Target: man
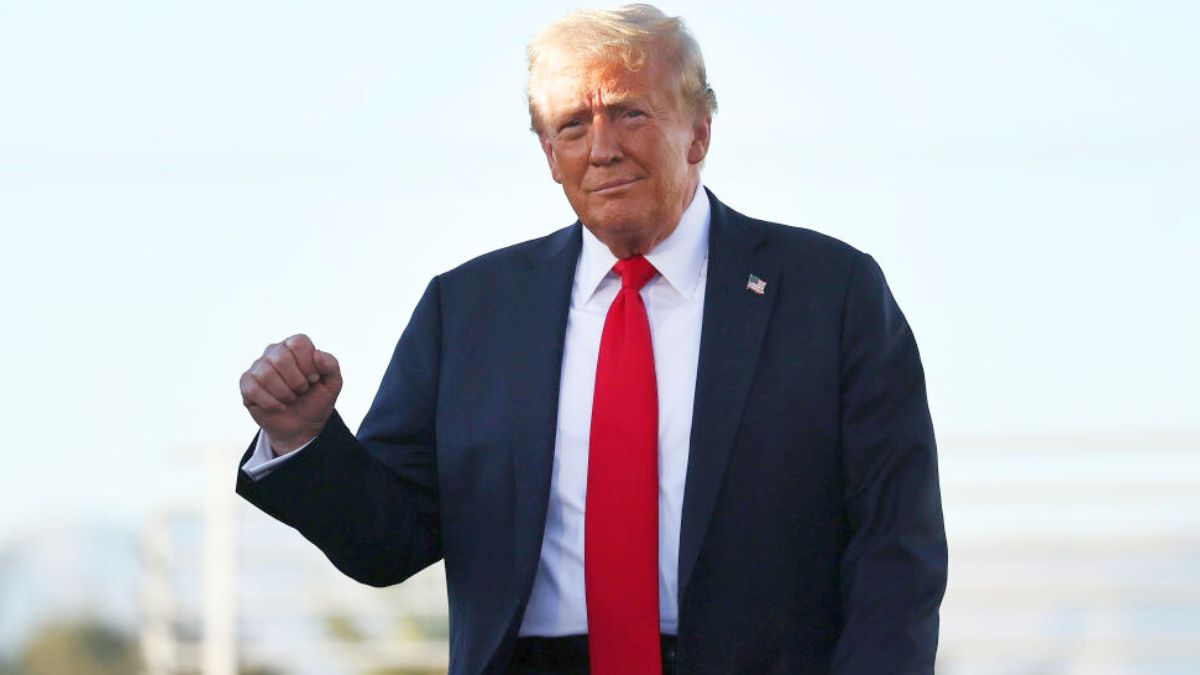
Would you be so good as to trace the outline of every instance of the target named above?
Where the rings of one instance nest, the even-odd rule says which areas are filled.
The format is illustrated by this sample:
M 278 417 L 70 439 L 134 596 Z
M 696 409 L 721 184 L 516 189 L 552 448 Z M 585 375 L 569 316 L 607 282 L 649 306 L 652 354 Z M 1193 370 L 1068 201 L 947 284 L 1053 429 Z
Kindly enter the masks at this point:
M 580 221 L 548 236 L 485 255 L 433 279 L 413 314 L 356 439 L 332 407 L 342 385 L 336 359 L 301 334 L 269 347 L 241 378 L 243 401 L 262 430 L 243 458 L 237 492 L 316 543 L 340 570 L 366 584 L 398 583 L 438 559 L 445 560 L 451 619 L 451 673 L 488 673 L 932 673 L 946 561 L 934 442 L 916 344 L 873 259 L 840 242 L 806 230 L 754 220 L 729 209 L 699 184 L 715 106 L 698 47 L 681 23 L 644 4 L 609 11 L 576 12 L 550 26 L 530 44 L 529 102 L 533 125 L 555 181 L 560 183 Z

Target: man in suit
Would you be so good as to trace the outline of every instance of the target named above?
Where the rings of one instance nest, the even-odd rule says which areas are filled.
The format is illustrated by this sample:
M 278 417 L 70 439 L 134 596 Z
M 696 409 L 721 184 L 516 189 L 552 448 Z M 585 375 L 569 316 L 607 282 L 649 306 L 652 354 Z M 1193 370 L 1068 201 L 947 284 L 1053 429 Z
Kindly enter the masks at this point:
M 341 571 L 366 584 L 389 586 L 444 558 L 450 606 L 452 674 L 473 673 L 932 673 L 947 558 L 933 435 L 916 343 L 874 260 L 850 246 L 811 231 L 755 220 L 727 207 L 699 183 L 715 106 L 698 47 L 681 22 L 643 4 L 614 10 L 575 12 L 545 29 L 530 45 L 530 111 L 539 144 L 580 221 L 547 236 L 490 253 L 434 278 L 413 312 L 356 438 L 333 407 L 342 383 L 336 360 L 301 334 L 269 346 L 241 378 L 242 400 L 262 429 L 243 458 L 236 491 L 316 544 Z

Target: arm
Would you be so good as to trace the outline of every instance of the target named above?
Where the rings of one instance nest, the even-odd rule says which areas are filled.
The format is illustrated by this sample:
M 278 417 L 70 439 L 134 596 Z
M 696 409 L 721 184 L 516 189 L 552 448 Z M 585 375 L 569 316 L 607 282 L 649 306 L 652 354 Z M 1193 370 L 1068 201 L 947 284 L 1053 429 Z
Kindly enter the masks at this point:
M 842 630 L 833 659 L 833 672 L 840 674 L 933 673 L 938 634 L 938 610 L 946 584 L 947 552 L 941 506 L 934 435 L 926 397 L 923 371 L 915 340 L 874 259 L 864 254 L 853 270 L 846 295 L 841 344 L 841 434 L 845 498 L 850 534 L 841 562 Z
M 256 481 L 239 469 L 236 492 L 273 517 L 293 527 L 322 550 L 339 570 L 363 583 L 381 587 L 400 582 L 441 558 L 442 552 L 438 516 L 435 423 L 440 347 L 440 316 L 437 278 L 429 284 L 397 345 L 373 403 L 355 438 L 335 409 L 315 440 Z M 243 466 L 253 455 L 258 439 L 243 456 Z

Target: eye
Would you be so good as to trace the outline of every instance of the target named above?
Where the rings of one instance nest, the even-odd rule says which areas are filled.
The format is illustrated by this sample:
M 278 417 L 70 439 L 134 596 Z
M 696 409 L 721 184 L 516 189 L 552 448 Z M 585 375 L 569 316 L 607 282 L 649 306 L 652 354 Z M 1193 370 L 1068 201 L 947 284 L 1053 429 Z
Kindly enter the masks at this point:
M 624 112 L 624 116 L 632 118 L 633 117 L 644 117 L 644 113 L 640 110 L 634 109 L 630 109 Z

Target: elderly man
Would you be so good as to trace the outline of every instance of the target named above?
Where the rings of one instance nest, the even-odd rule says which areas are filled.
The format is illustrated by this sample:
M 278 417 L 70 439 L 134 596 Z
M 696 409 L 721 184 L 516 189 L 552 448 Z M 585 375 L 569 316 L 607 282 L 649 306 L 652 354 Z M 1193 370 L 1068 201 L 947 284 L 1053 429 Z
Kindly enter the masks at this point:
M 715 103 L 698 46 L 680 22 L 645 4 L 615 10 L 574 12 L 545 29 L 529 46 L 529 99 L 533 130 L 579 221 L 547 236 L 485 255 L 432 279 L 404 332 L 356 438 L 333 408 L 342 384 L 336 359 L 300 334 L 268 347 L 241 378 L 243 401 L 262 429 L 242 460 L 236 491 L 316 544 L 341 571 L 366 584 L 389 586 L 444 558 L 449 593 L 451 673 L 745 674 L 932 672 L 947 563 L 934 442 L 917 347 L 875 261 L 847 245 L 814 232 L 751 219 L 727 207 L 699 184 Z

